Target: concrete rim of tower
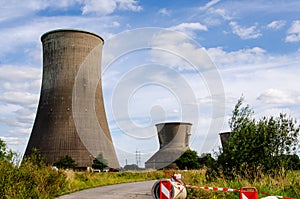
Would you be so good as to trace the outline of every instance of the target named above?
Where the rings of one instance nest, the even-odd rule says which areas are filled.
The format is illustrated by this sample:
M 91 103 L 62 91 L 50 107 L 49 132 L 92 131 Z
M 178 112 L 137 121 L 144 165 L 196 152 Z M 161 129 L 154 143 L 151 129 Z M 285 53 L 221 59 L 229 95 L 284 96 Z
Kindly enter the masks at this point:
M 92 32 L 87 31 L 78 29 L 54 29 L 56 30 L 52 30 L 45 33 L 41 36 L 41 41 L 43 41 L 43 38 L 50 34 L 58 32 L 73 32 L 84 33 L 92 35 L 99 38 L 100 40 L 101 38 L 103 45 L 104 43 L 104 39 L 100 36 Z
M 172 125 L 177 124 L 190 125 L 192 125 L 192 123 L 188 122 L 163 122 L 155 124 L 155 126 L 163 125 L 174 124 Z

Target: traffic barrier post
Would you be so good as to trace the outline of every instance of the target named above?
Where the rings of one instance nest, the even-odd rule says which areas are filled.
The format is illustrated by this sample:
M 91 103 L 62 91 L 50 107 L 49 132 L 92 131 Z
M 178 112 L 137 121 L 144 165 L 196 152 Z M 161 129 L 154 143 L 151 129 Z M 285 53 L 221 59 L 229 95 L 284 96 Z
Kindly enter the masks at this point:
M 256 188 L 254 187 L 242 187 L 240 190 L 240 199 L 258 199 L 258 192 Z
M 160 199 L 170 199 L 172 198 L 172 194 L 171 183 L 169 180 L 161 180 L 160 183 Z

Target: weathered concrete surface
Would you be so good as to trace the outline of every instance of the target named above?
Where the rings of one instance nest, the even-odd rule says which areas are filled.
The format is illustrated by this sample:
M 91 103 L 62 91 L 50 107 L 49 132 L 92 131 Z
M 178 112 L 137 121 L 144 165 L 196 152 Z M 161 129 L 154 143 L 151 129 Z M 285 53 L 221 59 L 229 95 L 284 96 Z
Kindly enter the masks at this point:
M 153 184 L 157 181 L 153 180 L 155 181 L 150 181 L 131 183 L 120 184 L 100 187 L 89 189 L 77 192 L 59 197 L 56 199 L 79 199 L 77 198 L 84 199 L 98 199 L 102 198 L 117 199 L 152 199 L 151 191 Z
M 189 147 L 189 141 L 191 128 L 192 124 L 184 122 L 169 122 L 165 123 L 156 124 L 160 146 L 160 149 L 149 159 L 145 163 L 145 167 L 148 169 L 152 168 L 153 169 L 161 169 L 170 165 L 184 153 Z
M 42 156 L 46 157 L 47 163 L 51 164 L 67 154 L 76 162 L 78 167 L 90 167 L 97 156 L 102 153 L 104 159 L 107 160 L 108 166 L 114 168 L 120 168 L 112 141 L 107 122 L 102 93 L 101 74 L 101 67 L 103 39 L 95 34 L 78 30 L 55 30 L 44 34 L 41 38 L 43 46 L 43 74 L 42 85 L 38 109 L 35 121 L 25 154 L 26 157 L 31 154 L 33 148 L 38 148 Z

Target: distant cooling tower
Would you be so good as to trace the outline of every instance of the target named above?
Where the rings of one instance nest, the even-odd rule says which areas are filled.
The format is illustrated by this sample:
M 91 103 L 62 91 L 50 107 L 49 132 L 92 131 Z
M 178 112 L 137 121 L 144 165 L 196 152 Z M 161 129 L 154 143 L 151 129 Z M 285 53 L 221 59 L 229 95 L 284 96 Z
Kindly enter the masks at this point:
M 35 121 L 28 145 L 25 152 L 25 157 L 31 154 L 33 148 L 37 148 L 47 158 L 47 162 L 51 164 L 63 156 L 68 155 L 72 157 L 76 162 L 78 167 L 84 167 L 91 166 L 94 159 L 101 153 L 110 168 L 120 168 L 109 131 L 103 102 L 101 76 L 101 66 L 103 39 L 99 36 L 89 32 L 74 30 L 55 30 L 44 34 L 41 38 L 43 46 L 43 77 L 39 104 Z
M 145 168 L 161 169 L 170 165 L 184 153 L 189 147 L 189 142 L 191 126 L 191 123 L 175 122 L 171 122 L 169 123 L 164 123 L 156 124 L 158 135 L 160 147 L 159 151 L 154 154 L 145 164 Z
M 230 137 L 231 132 L 223 132 L 219 134 L 221 142 L 223 149 L 225 147 Z

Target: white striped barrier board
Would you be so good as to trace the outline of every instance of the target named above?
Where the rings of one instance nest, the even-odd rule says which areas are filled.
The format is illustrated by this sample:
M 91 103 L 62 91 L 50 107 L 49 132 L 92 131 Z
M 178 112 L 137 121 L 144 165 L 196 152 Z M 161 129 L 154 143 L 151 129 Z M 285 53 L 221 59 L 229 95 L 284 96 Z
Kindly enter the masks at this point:
M 172 199 L 171 190 L 172 190 L 171 187 L 171 182 L 168 180 L 161 180 L 160 183 L 160 199 Z

